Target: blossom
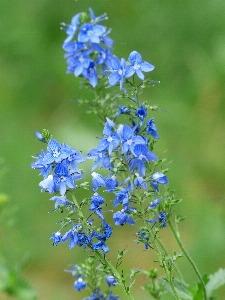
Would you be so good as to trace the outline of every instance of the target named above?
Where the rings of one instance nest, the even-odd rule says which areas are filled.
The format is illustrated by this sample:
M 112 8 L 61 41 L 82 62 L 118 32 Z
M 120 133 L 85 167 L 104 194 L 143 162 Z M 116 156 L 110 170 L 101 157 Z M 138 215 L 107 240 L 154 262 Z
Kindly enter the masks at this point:
M 97 149 L 91 149 L 86 156 L 89 159 L 95 159 L 95 163 L 93 165 L 91 170 L 93 171 L 98 165 L 99 164 L 100 164 L 100 168 L 104 168 L 103 167 L 107 169 L 111 169 L 113 166 L 110 161 L 110 158 L 108 154 L 106 154 L 106 150 L 104 151 L 100 151 Z
M 129 56 L 128 60 L 130 64 L 131 65 L 127 66 L 125 76 L 126 78 L 131 77 L 135 72 L 141 80 L 144 80 L 144 74 L 141 72 L 148 72 L 153 70 L 154 68 L 154 66 L 147 62 L 143 61 L 141 55 L 136 51 L 132 51 Z
M 68 199 L 67 200 L 65 196 L 55 196 L 49 199 L 50 200 L 56 201 L 55 202 L 55 206 L 54 204 L 55 209 L 58 209 L 60 206 L 62 210 L 68 205 L 70 204 L 70 201 Z
M 114 202 L 114 207 L 118 206 L 120 202 L 121 203 L 123 203 L 121 204 L 125 207 L 123 208 L 127 208 L 129 204 L 129 194 L 127 189 L 123 189 L 117 193 L 115 193 L 116 197 L 116 200 Z
M 80 290 L 85 288 L 86 287 L 86 283 L 81 277 L 77 279 L 74 283 L 74 287 L 77 291 L 81 291 Z
M 145 163 L 148 162 L 152 161 L 156 161 L 157 159 L 156 155 L 152 152 L 148 151 L 148 149 L 147 145 L 143 144 L 136 144 L 133 151 L 134 152 L 135 158 L 131 160 L 130 165 L 130 171 L 133 172 L 136 167 L 137 167 L 139 175 L 141 176 L 145 175 L 145 170 L 146 168 Z
M 85 42 L 90 41 L 94 43 L 100 43 L 100 38 L 99 38 L 106 30 L 106 28 L 104 26 L 100 25 L 93 25 L 89 23 L 85 23 L 80 27 L 80 31 L 78 35 L 78 41 L 81 42 Z
M 118 106 L 119 112 L 114 116 L 117 117 L 122 114 L 130 114 L 131 110 L 125 106 L 118 105 L 117 108 Z
M 67 27 L 66 32 L 68 36 L 64 42 L 65 43 L 66 43 L 72 40 L 78 28 L 81 13 L 79 13 L 75 15 L 72 19 L 70 24 L 68 25 L 63 23 L 62 25 L 63 25 Z
M 140 119 L 139 124 L 139 126 L 142 126 L 144 120 L 147 115 L 147 112 L 146 107 L 145 109 L 142 105 L 135 111 L 135 115 Z
M 53 233 L 51 238 L 49 239 L 51 240 L 55 241 L 53 242 L 53 246 L 57 246 L 60 241 L 61 241 L 62 237 L 61 233 L 59 232 L 60 231 Z
M 106 277 L 106 281 L 109 287 L 114 286 L 116 285 L 117 281 L 114 276 L 110 275 L 109 275 L 107 276 Z
M 100 140 L 100 141 L 97 147 L 98 151 L 104 151 L 107 149 L 110 156 L 112 152 L 120 143 L 120 138 L 118 134 L 113 132 L 114 123 L 108 118 L 107 117 L 107 121 L 105 124 L 103 132 L 104 136 L 104 138 Z
M 39 183 L 39 185 L 42 189 L 41 188 L 41 192 L 46 191 L 46 190 L 51 194 L 56 192 L 56 186 L 55 182 L 53 178 L 53 175 L 49 175 L 48 177 Z
M 109 70 L 111 73 L 109 77 L 109 84 L 112 86 L 114 86 L 119 80 L 120 84 L 120 89 L 123 90 L 124 90 L 122 86 L 124 81 L 126 69 L 126 62 L 124 58 L 121 59 L 121 62 L 114 54 L 112 61 L 112 69 Z
M 134 183 L 137 188 L 143 188 L 145 191 L 147 188 L 147 184 L 143 178 L 138 174 L 135 175 L 137 175 L 135 179 L 134 178 Z
M 158 134 L 157 129 L 154 123 L 154 118 L 152 118 L 148 120 L 146 124 L 146 130 L 147 134 L 149 134 L 153 136 L 153 138 L 158 139 L 159 139 L 159 135 Z
M 112 192 L 114 191 L 117 186 L 118 188 L 118 182 L 115 175 L 111 176 L 112 177 L 108 176 L 107 178 L 105 178 L 106 189 L 107 187 L 106 191 L 108 192 Z
M 151 202 L 149 208 L 151 208 L 151 209 L 156 207 L 156 205 L 157 207 L 160 202 L 160 198 L 157 198 Z
M 92 245 L 92 249 L 95 250 L 101 250 L 104 252 L 102 253 L 106 253 L 109 252 L 109 248 L 108 247 L 105 243 L 104 241 L 100 241 Z
M 151 180 L 150 183 L 153 188 L 155 188 L 156 191 L 159 191 L 158 184 L 166 184 L 168 183 L 168 179 L 167 176 L 162 173 L 158 172 L 156 172 L 151 176 Z
M 61 144 L 56 141 L 57 140 L 51 139 L 50 140 L 47 147 L 47 151 L 44 156 L 42 161 L 44 165 L 45 164 L 50 164 L 54 162 L 56 163 L 60 163 L 63 159 L 67 158 L 71 153 L 71 149 L 69 149 L 65 147 L 60 145 Z
M 95 88 L 98 82 L 97 71 L 95 64 L 93 60 L 90 60 L 89 63 L 88 67 L 82 72 L 83 77 L 87 79 L 88 79 L 89 82 L 91 86 Z
M 92 172 L 92 179 L 93 191 L 95 192 L 98 188 L 99 187 L 105 186 L 105 181 L 103 177 L 101 177 L 103 176 L 95 172 Z
M 129 225 L 134 225 L 135 223 L 131 216 L 125 212 L 130 210 L 129 209 L 125 210 L 125 209 L 120 210 L 122 211 L 117 211 L 117 212 L 113 214 L 113 219 L 115 223 L 115 225 L 120 226 L 122 226 L 126 224 L 127 223 L 131 224 Z
M 120 137 L 122 141 L 122 152 L 126 154 L 127 154 L 128 150 L 130 150 L 134 155 L 134 146 L 137 144 L 145 144 L 145 140 L 139 135 L 136 136 L 133 129 L 129 126 L 125 124 L 123 125 L 121 124 L 118 128 L 117 132 Z
M 61 195 L 64 196 L 66 192 L 66 189 L 67 187 L 73 189 L 76 187 L 74 183 L 73 177 L 69 174 L 67 168 L 62 164 L 57 164 L 55 168 L 55 173 L 53 177 L 56 186 L 59 190 Z

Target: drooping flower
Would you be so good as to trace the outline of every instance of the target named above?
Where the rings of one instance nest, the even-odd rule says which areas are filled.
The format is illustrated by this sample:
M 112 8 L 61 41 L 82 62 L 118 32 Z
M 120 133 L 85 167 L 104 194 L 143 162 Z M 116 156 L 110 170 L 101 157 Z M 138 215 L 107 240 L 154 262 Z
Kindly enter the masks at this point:
M 117 211 L 117 212 L 113 214 L 113 219 L 115 223 L 115 225 L 120 226 L 122 226 L 126 224 L 127 223 L 131 224 L 129 225 L 134 225 L 135 223 L 131 216 L 127 213 L 125 212 L 130 210 L 131 209 L 124 210 L 126 209 L 122 209 L 121 211 Z
M 42 189 L 41 190 L 41 192 L 47 191 L 46 190 L 51 194 L 56 192 L 56 186 L 55 182 L 53 178 L 53 175 L 49 175 L 48 177 L 39 183 L 39 185 Z
M 145 191 L 147 188 L 147 184 L 143 178 L 144 177 L 141 177 L 138 173 L 134 175 L 136 175 L 136 178 L 134 180 L 134 185 L 138 188 L 143 188 Z
M 80 290 L 85 288 L 86 287 L 86 283 L 81 277 L 77 279 L 74 283 L 74 287 L 77 291 L 81 291 Z
M 87 79 L 92 87 L 95 88 L 98 82 L 97 69 L 93 60 L 90 60 L 89 63 L 88 67 L 82 72 L 83 77 Z
M 55 196 L 49 199 L 50 200 L 56 201 L 55 202 L 55 206 L 54 204 L 55 209 L 58 209 L 60 207 L 63 211 L 63 207 L 64 208 L 71 203 L 70 202 L 68 199 L 67 200 L 65 196 Z
M 60 241 L 61 243 L 62 236 L 60 232 L 57 232 L 53 233 L 51 238 L 49 239 L 52 240 L 53 240 L 53 246 L 57 246 Z
M 95 172 L 92 172 L 92 179 L 93 191 L 96 192 L 96 190 L 100 187 L 105 186 L 105 181 L 102 175 L 99 174 Z
M 142 56 L 136 51 L 132 51 L 129 56 L 128 60 L 130 64 L 131 65 L 127 66 L 125 76 L 126 78 L 131 77 L 135 72 L 141 80 L 144 80 L 144 74 L 141 72 L 149 72 L 153 70 L 154 68 L 154 66 L 149 63 L 142 60 Z
M 143 105 L 139 105 L 141 106 L 135 111 L 135 115 L 140 119 L 139 124 L 139 126 L 142 126 L 143 122 L 147 115 L 147 110 L 144 106 L 143 108 Z
M 149 134 L 153 136 L 154 137 L 152 138 L 159 139 L 159 137 L 156 126 L 154 123 L 154 118 L 152 118 L 148 120 L 146 124 L 146 130 L 147 134 Z
M 159 191 L 158 184 L 166 184 L 168 183 L 168 179 L 167 176 L 162 173 L 158 172 L 156 172 L 151 176 L 151 180 L 150 183 L 153 188 L 155 188 L 156 191 Z
M 117 283 L 117 281 L 114 276 L 110 275 L 106 276 L 106 281 L 108 285 L 108 287 L 115 286 Z
M 55 173 L 53 177 L 57 189 L 59 189 L 61 195 L 64 196 L 66 192 L 67 187 L 73 189 L 76 187 L 74 183 L 73 177 L 69 174 L 67 168 L 62 164 L 57 164 L 54 171 Z

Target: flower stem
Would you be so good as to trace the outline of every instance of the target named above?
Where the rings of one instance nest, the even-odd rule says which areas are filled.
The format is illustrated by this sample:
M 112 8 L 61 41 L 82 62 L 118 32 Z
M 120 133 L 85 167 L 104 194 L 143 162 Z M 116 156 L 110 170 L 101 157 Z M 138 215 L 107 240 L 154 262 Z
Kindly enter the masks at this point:
M 125 293 L 129 300 L 133 300 L 135 299 L 131 296 L 130 289 L 130 288 L 126 286 L 124 280 L 123 281 L 122 277 L 118 271 L 113 266 L 105 257 L 100 251 L 95 251 L 95 253 L 98 257 L 102 264 L 106 265 L 108 269 L 112 272 L 112 274 L 117 280 L 119 285 L 122 286 Z
M 170 220 L 168 220 L 168 223 L 173 234 L 175 238 L 183 253 L 191 265 L 199 280 L 202 287 L 204 296 L 204 300 L 207 300 L 207 296 L 204 282 L 203 281 L 202 277 L 196 265 L 188 253 L 185 249 L 174 227 Z
M 162 254 L 156 243 L 156 241 L 153 233 L 151 229 L 150 228 L 149 233 L 151 241 L 151 245 L 152 245 L 158 257 L 160 266 L 163 268 L 165 275 L 167 279 L 168 284 L 169 284 L 174 295 L 176 300 L 181 300 L 181 299 L 178 294 L 175 288 L 172 278 L 171 273 L 168 268 L 166 264 L 166 262 L 163 258 Z M 146 221 L 147 224 L 144 224 L 148 226 L 149 225 Z

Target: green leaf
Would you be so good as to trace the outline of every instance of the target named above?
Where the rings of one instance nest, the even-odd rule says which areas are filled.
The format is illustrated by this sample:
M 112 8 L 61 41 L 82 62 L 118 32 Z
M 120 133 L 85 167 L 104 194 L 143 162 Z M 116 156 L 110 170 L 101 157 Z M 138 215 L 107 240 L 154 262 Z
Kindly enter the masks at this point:
M 179 296 L 182 300 L 194 300 L 192 295 L 189 290 L 188 285 L 184 282 L 176 278 L 174 278 L 173 281 L 174 285 Z M 169 292 L 173 294 L 171 288 L 168 283 L 165 283 L 165 287 Z
M 206 291 L 208 296 L 210 296 L 214 290 L 218 289 L 221 286 L 225 284 L 225 269 L 220 268 L 216 273 L 209 275 L 209 281 L 206 285 Z

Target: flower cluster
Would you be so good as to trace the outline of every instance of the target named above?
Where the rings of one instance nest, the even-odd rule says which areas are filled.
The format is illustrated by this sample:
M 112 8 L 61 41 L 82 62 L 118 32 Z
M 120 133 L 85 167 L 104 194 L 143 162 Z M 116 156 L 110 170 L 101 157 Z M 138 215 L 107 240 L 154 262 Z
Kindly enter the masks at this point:
M 107 19 L 106 14 L 96 17 L 92 9 L 90 7 L 90 19 L 86 13 L 79 13 L 73 17 L 70 24 L 61 23 L 65 29 L 67 36 L 62 47 L 66 52 L 65 56 L 68 66 L 67 73 L 74 73 L 75 77 L 82 76 L 87 80 L 91 86 L 95 88 L 100 77 L 106 75 L 105 70 L 111 68 L 112 55 L 111 48 L 114 42 L 108 36 L 111 31 L 104 26 L 97 24 Z

